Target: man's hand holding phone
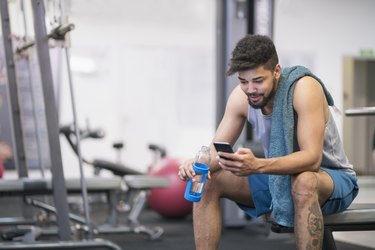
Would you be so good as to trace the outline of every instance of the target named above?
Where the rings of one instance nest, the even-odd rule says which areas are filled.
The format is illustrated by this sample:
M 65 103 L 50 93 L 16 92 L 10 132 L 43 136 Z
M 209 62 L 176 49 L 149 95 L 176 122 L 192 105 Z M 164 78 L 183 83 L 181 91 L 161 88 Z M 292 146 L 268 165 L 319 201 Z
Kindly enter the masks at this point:
M 232 147 L 228 142 L 214 142 L 213 144 L 215 148 L 218 153 L 219 157 L 220 157 L 226 160 L 230 160 L 229 156 L 226 157 L 222 155 L 222 153 L 227 154 L 233 154 L 234 152 L 233 148 Z
M 245 148 L 239 148 L 235 154 L 234 151 L 229 143 L 225 142 L 214 142 L 213 144 L 215 148 L 218 153 L 218 163 L 220 167 L 224 170 L 232 172 L 235 176 L 247 176 L 254 173 L 257 173 L 259 169 L 255 163 L 256 159 L 251 149 Z

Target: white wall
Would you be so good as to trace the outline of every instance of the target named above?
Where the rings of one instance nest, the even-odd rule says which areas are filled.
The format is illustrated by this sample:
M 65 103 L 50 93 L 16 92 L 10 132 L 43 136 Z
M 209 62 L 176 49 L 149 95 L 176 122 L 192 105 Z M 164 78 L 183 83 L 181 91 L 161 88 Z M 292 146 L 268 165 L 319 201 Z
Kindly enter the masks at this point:
M 68 10 L 69 19 L 77 26 L 71 36 L 72 46 L 71 53 L 73 61 L 79 58 L 93 60 L 96 68 L 93 72 L 87 74 L 74 67 L 74 84 L 80 125 L 84 127 L 87 119 L 92 128 L 99 127 L 106 131 L 106 139 L 99 141 L 87 141 L 82 144 L 83 154 L 90 159 L 97 158 L 116 160 L 116 154 L 111 147 L 112 142 L 120 140 L 126 144 L 121 159 L 132 167 L 145 172 L 153 157 L 147 147 L 148 143 L 157 143 L 165 147 L 171 156 L 192 157 L 201 146 L 209 143 L 215 129 L 215 54 L 215 7 L 214 0 L 195 0 L 191 1 L 179 0 L 134 0 L 113 1 L 71 1 Z M 68 146 L 62 141 L 65 175 L 78 175 L 76 160 Z M 72 118 L 66 78 L 63 82 L 63 97 L 61 123 L 70 123 Z
M 343 56 L 352 55 L 359 55 L 360 48 L 370 48 L 375 49 L 375 30 L 374 32 L 375 17 L 374 13 L 375 7 L 375 1 L 371 0 L 317 0 L 313 1 L 309 0 L 275 0 L 275 21 L 274 40 L 280 55 L 281 63 L 285 65 L 292 64 L 303 64 L 309 66 L 323 81 L 332 94 L 337 106 L 343 111 L 343 69 L 342 62 Z M 342 116 L 336 116 L 335 119 L 342 134 Z

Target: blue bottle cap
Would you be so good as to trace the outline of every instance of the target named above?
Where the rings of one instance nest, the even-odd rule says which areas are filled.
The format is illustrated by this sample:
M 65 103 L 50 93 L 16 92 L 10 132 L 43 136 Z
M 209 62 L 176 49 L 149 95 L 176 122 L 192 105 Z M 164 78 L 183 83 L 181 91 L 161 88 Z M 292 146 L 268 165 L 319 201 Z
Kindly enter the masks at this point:
M 207 174 L 209 170 L 209 169 L 208 165 L 203 163 L 196 162 L 192 164 L 194 171 L 199 174 Z

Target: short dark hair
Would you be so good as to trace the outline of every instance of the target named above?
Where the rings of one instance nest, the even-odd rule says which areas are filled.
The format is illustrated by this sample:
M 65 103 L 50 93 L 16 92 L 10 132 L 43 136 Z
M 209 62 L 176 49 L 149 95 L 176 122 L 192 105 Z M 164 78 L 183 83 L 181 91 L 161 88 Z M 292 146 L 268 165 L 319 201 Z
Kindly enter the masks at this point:
M 232 53 L 232 58 L 230 59 L 229 68 L 227 72 L 228 75 L 232 75 L 238 71 L 249 70 L 254 69 L 260 66 L 264 66 L 266 68 L 264 69 L 273 70 L 278 63 L 278 56 L 273 41 L 269 37 L 262 35 L 247 35 L 238 42 Z

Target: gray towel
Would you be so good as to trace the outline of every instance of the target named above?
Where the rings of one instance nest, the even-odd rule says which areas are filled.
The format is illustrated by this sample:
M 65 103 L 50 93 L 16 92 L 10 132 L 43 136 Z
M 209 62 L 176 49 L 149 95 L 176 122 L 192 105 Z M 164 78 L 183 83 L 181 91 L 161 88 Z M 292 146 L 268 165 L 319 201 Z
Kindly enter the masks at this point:
M 296 135 L 296 125 L 293 107 L 293 94 L 296 81 L 305 76 L 310 76 L 316 79 L 322 86 L 326 96 L 329 105 L 333 107 L 334 103 L 332 97 L 325 87 L 321 80 L 313 74 L 306 68 L 302 66 L 286 67 L 282 69 L 281 77 L 278 89 L 275 96 L 272 118 L 269 153 L 269 158 L 284 156 L 299 150 Z M 291 193 L 291 180 L 290 175 L 269 175 L 269 186 L 272 198 L 272 215 L 276 223 L 289 227 L 293 227 L 294 223 L 294 208 Z

